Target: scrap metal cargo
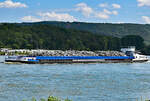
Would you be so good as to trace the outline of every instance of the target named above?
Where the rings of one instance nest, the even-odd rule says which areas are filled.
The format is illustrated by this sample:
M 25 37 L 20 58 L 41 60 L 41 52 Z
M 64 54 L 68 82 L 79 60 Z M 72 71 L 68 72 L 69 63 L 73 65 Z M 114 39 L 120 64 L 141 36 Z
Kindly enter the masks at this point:
M 46 56 L 44 55 L 48 53 L 36 53 L 36 57 L 35 54 L 35 53 L 29 56 L 9 56 L 5 58 L 5 62 L 14 62 L 27 63 L 31 63 L 35 64 L 40 63 L 40 64 L 47 63 L 102 63 L 119 62 L 143 62 L 148 61 L 148 60 L 147 56 L 143 55 L 141 55 L 135 51 L 135 47 L 130 47 L 126 48 L 122 48 L 121 51 L 123 52 L 114 52 L 118 54 L 107 54 L 110 53 L 114 53 L 112 52 L 104 52 L 105 54 L 102 55 L 103 52 L 98 51 L 99 52 L 83 51 L 65 51 L 67 52 L 61 51 L 54 51 L 54 53 L 49 56 Z

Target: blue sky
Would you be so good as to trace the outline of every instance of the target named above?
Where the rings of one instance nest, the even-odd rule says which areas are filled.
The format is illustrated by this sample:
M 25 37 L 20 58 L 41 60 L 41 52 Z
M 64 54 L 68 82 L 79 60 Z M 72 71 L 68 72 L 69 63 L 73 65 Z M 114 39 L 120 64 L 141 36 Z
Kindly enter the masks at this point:
M 150 0 L 0 0 L 0 13 L 1 11 L 0 18 L 0 22 L 27 22 L 48 21 L 67 21 L 71 22 L 75 21 L 84 22 L 108 23 L 135 23 L 150 24 Z

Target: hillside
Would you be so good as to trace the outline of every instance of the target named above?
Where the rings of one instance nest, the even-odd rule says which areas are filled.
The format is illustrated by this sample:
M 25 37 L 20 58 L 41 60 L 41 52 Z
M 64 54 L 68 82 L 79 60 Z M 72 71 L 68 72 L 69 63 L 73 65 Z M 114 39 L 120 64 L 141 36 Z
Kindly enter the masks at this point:
M 57 49 L 66 50 L 72 49 L 79 50 L 116 50 L 120 49 L 121 45 L 121 42 L 119 38 L 108 36 L 93 34 L 91 32 L 81 31 L 70 29 L 60 28 L 55 26 L 49 25 L 45 25 L 41 24 L 26 26 L 28 25 L 11 24 L 5 23 L 0 25 L 0 47 L 6 47 L 20 49 L 18 48 L 35 49 L 44 49 L 59 50 Z
M 148 54 L 150 54 L 150 46 L 146 46 L 144 43 L 144 39 L 140 36 L 136 35 L 129 35 L 123 36 L 121 39 L 120 37 L 108 36 L 102 34 L 98 34 L 93 32 L 77 30 L 72 28 L 64 28 L 52 25 L 53 24 L 33 23 L 1 23 L 0 26 L 0 47 L 3 47 L 17 49 L 41 49 L 60 50 L 89 50 L 93 51 L 98 50 L 121 50 L 119 49 L 123 46 L 136 46 L 137 49 L 143 51 L 143 53 Z
M 29 23 L 22 23 L 23 25 L 40 24 L 45 24 L 56 25 L 54 26 L 70 29 L 74 29 L 82 31 L 87 31 L 98 34 L 102 35 L 118 37 L 120 38 L 127 35 L 138 35 L 144 38 L 144 40 L 146 44 L 150 44 L 150 25 L 146 24 L 145 25 L 143 24 L 119 24 L 103 23 L 91 23 L 75 22 L 72 23 L 68 22 L 63 22 L 49 21 L 44 21 L 46 22 Z

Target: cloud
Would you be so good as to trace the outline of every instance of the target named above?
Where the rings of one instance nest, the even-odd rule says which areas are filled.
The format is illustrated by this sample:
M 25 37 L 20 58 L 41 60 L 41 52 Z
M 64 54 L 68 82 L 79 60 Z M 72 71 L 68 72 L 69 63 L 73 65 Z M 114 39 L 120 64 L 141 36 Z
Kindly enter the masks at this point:
M 114 15 L 118 15 L 118 11 L 112 11 L 113 16 Z
M 100 6 L 98 7 L 108 8 L 112 8 L 112 7 L 116 9 L 122 8 L 121 7 L 121 5 L 117 4 L 113 3 L 115 4 L 108 5 L 107 3 L 103 3 L 98 5 Z
M 63 13 L 65 12 L 70 11 L 74 11 L 79 12 L 85 17 L 91 18 L 104 19 L 108 19 L 112 16 L 110 15 L 118 15 L 118 11 L 114 10 L 106 9 L 101 10 L 103 11 L 99 11 L 96 9 L 95 11 L 95 9 L 90 7 L 85 3 L 80 3 L 75 6 L 77 8 L 70 9 L 66 10 L 68 9 L 56 10 L 56 11 L 54 10 L 50 12 L 41 12 L 37 14 L 38 16 L 38 18 L 31 16 L 26 16 L 21 19 L 24 21 L 33 21 L 31 22 L 40 21 L 67 21 L 71 22 L 76 21 L 78 20 L 73 16 L 67 13 Z M 61 11 L 62 13 L 60 13 Z
M 80 3 L 75 6 L 78 7 L 74 10 L 79 11 L 86 17 L 88 17 L 93 13 L 93 9 L 90 7 L 85 3 Z
M 3 2 L 0 2 L 0 8 L 26 8 L 28 6 L 25 4 L 23 4 L 19 2 L 14 2 L 11 0 L 7 0 Z
M 57 12 L 72 12 L 76 10 L 72 9 L 60 8 L 62 9 L 54 9 L 50 11 Z
M 145 22 L 146 23 L 150 24 L 150 17 L 146 16 L 142 16 L 142 18 Z
M 118 15 L 118 12 L 116 11 L 110 11 L 106 9 L 103 10 L 104 13 L 109 15 L 113 14 L 114 15 Z
M 95 16 L 97 18 L 104 19 L 108 19 L 109 18 L 109 14 L 108 16 L 107 14 L 103 12 L 98 12 L 100 13 L 96 13 Z
M 80 3 L 76 5 L 75 11 L 79 11 L 80 12 L 86 17 L 93 17 L 103 19 L 107 19 L 111 16 L 109 15 L 118 15 L 118 12 L 116 11 L 110 11 L 106 9 L 103 9 L 103 11 L 99 11 L 95 10 L 87 5 L 86 3 Z M 99 7 L 108 7 L 108 4 L 104 3 L 103 4 L 99 4 Z M 120 6 L 121 5 L 115 4 L 114 3 L 115 8 L 119 8 Z
M 77 19 L 76 19 L 72 16 L 66 13 L 59 13 L 51 12 L 48 12 L 44 13 L 38 13 L 39 18 L 38 18 L 31 16 L 26 16 L 20 19 L 23 21 L 28 22 L 32 22 L 47 21 L 69 21 L 70 22 L 77 21 Z
M 77 19 L 67 13 L 59 13 L 51 12 L 47 12 L 45 13 L 39 13 L 38 15 L 42 17 L 42 19 L 48 21 L 46 20 L 51 21 L 69 21 L 70 22 L 77 21 Z
M 122 7 L 118 4 L 112 4 L 112 7 L 118 9 Z
M 37 22 L 42 21 L 42 20 L 32 16 L 23 16 L 25 17 L 21 18 L 22 21 L 29 22 Z
M 106 9 L 102 9 L 104 10 L 101 12 L 95 12 L 95 16 L 96 18 L 105 19 L 109 19 L 110 17 L 110 15 L 118 15 L 118 12 L 116 11 L 110 11 Z
M 106 14 L 112 14 L 112 12 L 106 9 L 105 9 L 102 11 Z
M 104 8 L 108 7 L 108 4 L 107 3 L 106 3 L 99 4 L 99 7 L 103 7 Z
M 137 0 L 138 4 L 139 7 L 146 6 L 150 6 L 150 0 Z

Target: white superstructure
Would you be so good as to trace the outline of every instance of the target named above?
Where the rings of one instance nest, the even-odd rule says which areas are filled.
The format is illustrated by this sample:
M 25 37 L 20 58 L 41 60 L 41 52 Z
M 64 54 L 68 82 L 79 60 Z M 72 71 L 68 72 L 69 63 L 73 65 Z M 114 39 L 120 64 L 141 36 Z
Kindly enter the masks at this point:
M 130 46 L 126 48 L 121 48 L 121 50 L 123 53 L 130 52 L 135 52 L 135 46 Z
M 123 52 L 128 56 L 133 56 L 135 58 L 131 61 L 135 62 L 139 62 L 142 61 L 140 62 L 144 61 L 148 61 L 148 57 L 144 55 L 142 55 L 138 52 L 136 52 L 135 46 L 130 46 L 126 48 L 121 48 L 122 53 Z

